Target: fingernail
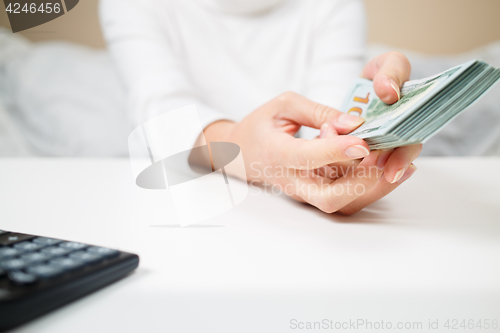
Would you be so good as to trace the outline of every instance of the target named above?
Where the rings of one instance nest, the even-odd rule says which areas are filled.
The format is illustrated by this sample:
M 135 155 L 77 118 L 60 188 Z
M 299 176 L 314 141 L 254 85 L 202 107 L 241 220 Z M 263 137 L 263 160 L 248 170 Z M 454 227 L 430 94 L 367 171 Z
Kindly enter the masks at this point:
M 382 170 L 385 166 L 394 149 L 389 149 L 387 150 L 383 150 L 380 154 L 377 161 L 377 167 Z
M 364 122 L 364 119 L 360 117 L 352 115 L 347 114 L 343 113 L 345 114 L 340 115 L 338 119 L 338 123 L 341 125 L 348 127 L 356 127 L 360 125 Z
M 328 125 L 329 124 L 326 123 L 322 124 L 322 125 L 320 129 L 320 133 L 319 138 L 321 139 L 325 137 L 326 135 L 327 130 L 328 126 Z
M 393 184 L 400 180 L 406 171 L 408 167 L 403 167 L 405 168 L 400 169 L 396 174 L 394 178 L 391 182 Z
M 359 145 L 355 145 L 348 147 L 345 151 L 345 155 L 352 158 L 362 158 L 368 156 L 370 152 L 369 151 L 368 149 L 363 146 Z
M 414 165 L 411 165 L 403 175 L 399 181 L 397 182 L 400 183 L 401 183 L 405 181 L 413 175 L 417 169 L 418 168 Z
M 398 85 L 391 79 L 389 79 L 390 84 L 392 88 L 396 91 L 398 97 L 398 101 L 399 101 L 401 97 L 400 93 L 400 89 Z

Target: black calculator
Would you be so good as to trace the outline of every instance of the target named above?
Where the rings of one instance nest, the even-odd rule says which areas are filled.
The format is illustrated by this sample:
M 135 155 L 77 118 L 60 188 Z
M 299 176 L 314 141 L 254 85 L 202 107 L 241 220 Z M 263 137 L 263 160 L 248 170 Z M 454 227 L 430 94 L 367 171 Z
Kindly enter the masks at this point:
M 0 230 L 0 331 L 4 331 L 26 322 L 122 278 L 138 267 L 139 259 L 137 255 L 104 247 L 94 246 L 82 243 Z

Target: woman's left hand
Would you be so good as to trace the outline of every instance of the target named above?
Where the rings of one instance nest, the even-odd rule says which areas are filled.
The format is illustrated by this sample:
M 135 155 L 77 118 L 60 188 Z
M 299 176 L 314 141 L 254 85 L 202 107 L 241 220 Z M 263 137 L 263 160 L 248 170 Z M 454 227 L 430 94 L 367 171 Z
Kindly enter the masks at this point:
M 360 210 L 364 207 L 378 200 L 397 188 L 400 184 L 413 175 L 417 168 L 412 162 L 417 158 L 422 149 L 422 144 L 416 144 L 392 149 L 381 151 L 377 159 L 377 167 L 384 170 L 383 175 L 376 185 L 369 189 L 369 191 L 352 202 L 342 209 L 344 213 L 352 214 Z M 411 66 L 406 56 L 398 52 L 390 52 L 381 55 L 371 60 L 365 67 L 362 73 L 362 77 L 373 80 L 374 89 L 380 99 L 388 104 L 392 104 L 398 101 L 400 97 L 400 87 L 409 79 L 411 72 Z M 361 160 L 331 164 L 322 168 L 318 172 L 320 176 L 330 179 L 334 181 L 336 177 L 340 177 L 345 175 L 356 168 Z M 332 126 L 324 125 L 321 129 L 320 138 L 324 138 L 339 135 Z
M 388 104 L 392 104 L 398 101 L 400 97 L 400 89 L 404 82 L 408 81 L 411 73 L 411 66 L 409 61 L 406 56 L 399 52 L 388 52 L 372 59 L 365 67 L 362 73 L 362 77 L 373 80 L 374 89 L 378 97 L 384 102 Z M 420 153 L 422 148 L 422 144 L 416 144 L 402 147 L 390 150 L 382 151 L 379 161 L 381 165 L 385 165 L 384 172 L 386 181 L 390 183 L 394 183 L 400 180 L 408 169 L 413 161 L 417 158 Z

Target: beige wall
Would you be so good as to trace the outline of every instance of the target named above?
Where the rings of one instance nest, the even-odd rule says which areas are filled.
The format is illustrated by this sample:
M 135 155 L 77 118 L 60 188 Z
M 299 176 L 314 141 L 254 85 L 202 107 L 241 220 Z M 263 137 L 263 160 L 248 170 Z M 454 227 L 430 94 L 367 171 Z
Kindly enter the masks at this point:
M 367 8 L 369 23 L 369 40 L 432 54 L 454 53 L 468 50 L 496 40 L 500 40 L 500 0 L 365 0 Z
M 380 42 L 395 46 L 432 54 L 454 53 L 463 51 L 500 39 L 500 0 L 366 0 L 369 23 L 369 40 L 373 42 Z M 95 47 L 100 47 L 104 45 L 100 31 L 97 14 L 97 0 L 81 0 L 76 8 L 59 18 L 41 26 L 30 29 L 21 34 L 33 40 L 39 41 L 55 39 L 71 40 Z M 8 25 L 6 14 L 2 7 L 0 15 L 0 25 Z
M 63 40 L 68 40 L 89 45 L 93 47 L 104 47 L 104 42 L 101 33 L 97 11 L 98 0 L 80 0 L 76 7 L 64 15 L 54 20 L 33 28 L 17 33 L 35 41 L 43 41 L 56 39 Z M 0 25 L 9 26 L 7 15 L 2 4 L 0 4 Z

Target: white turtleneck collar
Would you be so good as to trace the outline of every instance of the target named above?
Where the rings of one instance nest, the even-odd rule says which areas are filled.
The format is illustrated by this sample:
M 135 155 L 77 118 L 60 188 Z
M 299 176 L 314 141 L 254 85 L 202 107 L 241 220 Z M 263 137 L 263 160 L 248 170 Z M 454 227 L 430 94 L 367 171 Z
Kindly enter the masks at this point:
M 267 11 L 275 7 L 279 4 L 288 0 L 197 0 L 211 7 L 226 13 L 243 15 L 248 14 L 255 14 Z

